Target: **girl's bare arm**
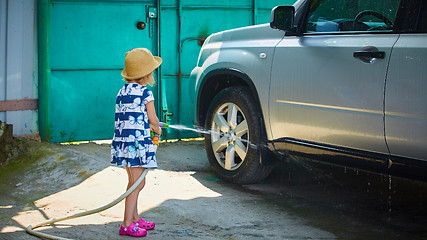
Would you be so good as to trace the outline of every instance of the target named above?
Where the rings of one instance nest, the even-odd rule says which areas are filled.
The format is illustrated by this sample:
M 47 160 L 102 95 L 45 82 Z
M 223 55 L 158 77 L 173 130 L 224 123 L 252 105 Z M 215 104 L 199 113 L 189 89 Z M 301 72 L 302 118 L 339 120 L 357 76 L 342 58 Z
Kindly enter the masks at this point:
M 159 125 L 159 121 L 156 115 L 154 103 L 154 101 L 151 101 L 146 104 L 146 108 L 149 122 L 151 127 L 150 127 L 152 131 L 153 131 L 159 135 L 161 135 L 162 131 Z

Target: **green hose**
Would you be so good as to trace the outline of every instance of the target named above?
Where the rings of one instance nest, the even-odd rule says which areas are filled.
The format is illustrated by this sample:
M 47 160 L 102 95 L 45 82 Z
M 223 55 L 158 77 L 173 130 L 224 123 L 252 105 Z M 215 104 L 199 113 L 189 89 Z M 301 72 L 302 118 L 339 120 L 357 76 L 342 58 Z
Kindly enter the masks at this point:
M 26 228 L 26 232 L 32 235 L 43 238 L 50 239 L 67 240 L 71 240 L 67 238 L 65 238 L 58 237 L 51 235 L 47 234 L 38 232 L 33 229 L 35 229 L 42 226 L 54 224 L 54 223 L 85 216 L 100 212 L 101 212 L 112 207 L 123 200 L 124 199 L 131 193 L 135 190 L 137 186 L 141 183 L 147 174 L 149 170 L 150 169 L 145 169 L 144 171 L 135 183 L 123 194 L 118 198 L 110 203 L 99 208 L 79 213 L 73 215 L 60 218 L 56 219 L 51 219 L 38 224 L 34 226 L 30 225 Z

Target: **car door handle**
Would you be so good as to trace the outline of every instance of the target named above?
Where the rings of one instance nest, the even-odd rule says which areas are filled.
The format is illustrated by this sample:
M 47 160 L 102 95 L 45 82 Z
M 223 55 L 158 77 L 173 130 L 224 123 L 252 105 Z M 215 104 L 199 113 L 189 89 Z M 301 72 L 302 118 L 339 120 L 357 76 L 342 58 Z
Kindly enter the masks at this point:
M 381 51 L 374 51 L 376 52 L 370 51 L 356 51 L 353 53 L 353 57 L 358 58 L 369 58 L 384 59 L 385 57 L 385 52 Z
M 373 46 L 366 46 L 364 47 L 358 51 L 356 51 L 353 53 L 353 57 L 356 58 L 357 58 L 366 63 L 373 63 L 377 61 L 379 59 L 384 59 L 385 57 L 385 52 L 383 51 L 379 51 L 378 48 L 377 48 Z

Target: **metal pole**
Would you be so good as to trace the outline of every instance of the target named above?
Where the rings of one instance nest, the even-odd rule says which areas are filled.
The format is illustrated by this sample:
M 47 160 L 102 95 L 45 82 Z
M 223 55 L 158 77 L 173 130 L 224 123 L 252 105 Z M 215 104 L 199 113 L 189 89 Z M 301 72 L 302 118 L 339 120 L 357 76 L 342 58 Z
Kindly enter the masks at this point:
M 253 25 L 255 25 L 259 22 L 257 21 L 258 15 L 258 7 L 257 0 L 253 0 Z
M 181 119 L 180 121 L 180 116 L 181 108 L 180 110 L 181 104 L 181 79 L 182 75 L 181 64 L 182 59 L 181 48 L 181 35 L 182 33 L 181 28 L 182 24 L 181 21 L 182 11 L 182 7 L 181 0 L 178 0 L 178 24 L 179 22 L 178 31 L 178 66 L 179 70 L 178 75 L 178 93 L 177 112 L 177 124 L 180 125 Z M 180 131 L 177 131 L 177 139 L 181 139 L 180 135 Z
M 38 11 L 37 15 L 38 49 L 38 81 L 39 85 L 38 89 L 39 93 L 38 95 L 39 101 L 38 111 L 39 117 L 39 133 L 42 141 L 50 141 L 50 131 L 49 127 L 50 119 L 50 82 L 51 70 L 50 63 L 49 42 L 50 20 L 50 6 L 51 2 L 48 0 L 38 0 L 37 11 Z

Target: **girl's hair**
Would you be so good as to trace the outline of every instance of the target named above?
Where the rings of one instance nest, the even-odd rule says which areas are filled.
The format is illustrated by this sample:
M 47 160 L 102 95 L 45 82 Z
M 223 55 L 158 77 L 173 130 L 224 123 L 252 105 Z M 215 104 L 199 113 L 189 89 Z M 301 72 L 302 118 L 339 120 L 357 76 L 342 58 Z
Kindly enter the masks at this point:
M 128 82 L 130 81 L 134 81 L 138 83 L 139 84 L 143 85 L 147 85 L 147 84 L 152 87 L 153 86 L 154 86 L 156 82 L 154 77 L 153 73 L 151 73 L 139 79 L 131 80 L 124 78 L 124 81 Z

